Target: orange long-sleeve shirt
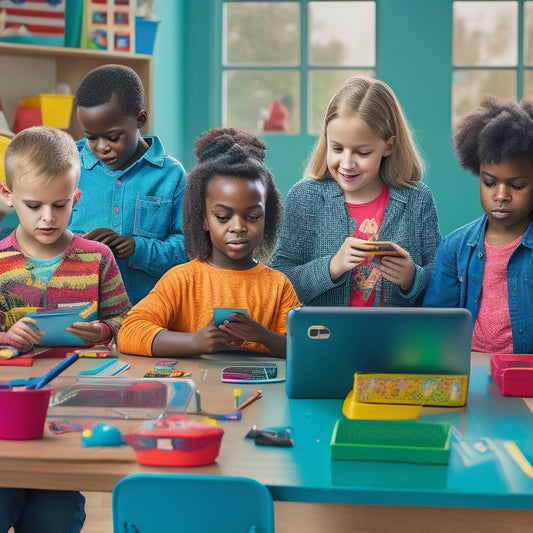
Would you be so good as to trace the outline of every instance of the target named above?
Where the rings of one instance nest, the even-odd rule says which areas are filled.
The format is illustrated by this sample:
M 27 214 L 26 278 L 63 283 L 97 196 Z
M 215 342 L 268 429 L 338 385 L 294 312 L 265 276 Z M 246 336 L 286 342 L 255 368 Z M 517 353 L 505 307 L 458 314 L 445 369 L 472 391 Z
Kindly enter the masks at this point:
M 245 308 L 253 319 L 272 331 L 281 334 L 286 334 L 286 318 L 289 310 L 300 305 L 293 287 L 285 275 L 260 263 L 251 269 L 243 271 L 220 269 L 195 259 L 189 262 L 172 268 L 162 277 L 151 292 L 131 309 L 119 332 L 118 345 L 120 351 L 125 353 L 152 356 L 151 348 L 153 340 L 159 331 L 165 329 L 183 332 L 195 332 L 206 326 L 213 318 L 213 308 L 218 307 Z M 269 353 L 268 349 L 260 344 L 248 342 L 246 348 L 252 351 Z

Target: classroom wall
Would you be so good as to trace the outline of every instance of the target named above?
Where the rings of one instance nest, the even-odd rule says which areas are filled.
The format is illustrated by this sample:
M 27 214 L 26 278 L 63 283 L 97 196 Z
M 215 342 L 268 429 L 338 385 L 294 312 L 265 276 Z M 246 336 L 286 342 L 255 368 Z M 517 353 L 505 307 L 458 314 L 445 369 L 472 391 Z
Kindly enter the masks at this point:
M 159 25 L 154 48 L 153 60 L 154 66 L 153 109 L 149 110 L 153 115 L 154 133 L 160 136 L 167 151 L 180 160 L 185 131 L 181 124 L 186 97 L 186 84 L 183 75 L 185 64 L 186 25 L 183 14 L 187 0 L 156 0 L 156 14 L 161 21 Z
M 434 191 L 440 218 L 441 232 L 445 234 L 480 215 L 478 179 L 459 169 L 451 145 L 452 7 L 452 0 L 399 2 L 395 0 L 377 0 L 377 75 L 394 89 L 412 126 L 426 163 L 425 180 Z M 221 0 L 157 0 L 156 7 L 161 21 L 154 52 L 154 131 L 161 136 L 168 151 L 183 162 L 188 171 L 194 163 L 193 151 L 194 139 L 205 130 L 220 125 L 220 32 Z M 301 177 L 317 137 L 304 134 L 300 135 L 264 135 L 269 148 L 266 159 L 283 194 Z

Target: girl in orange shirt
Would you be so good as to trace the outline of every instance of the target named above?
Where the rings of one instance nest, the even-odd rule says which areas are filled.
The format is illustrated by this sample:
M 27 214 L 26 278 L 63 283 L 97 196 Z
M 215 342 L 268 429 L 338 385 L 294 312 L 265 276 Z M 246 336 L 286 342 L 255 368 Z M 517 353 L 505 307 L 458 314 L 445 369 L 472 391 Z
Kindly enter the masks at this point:
M 201 135 L 196 144 L 197 164 L 188 177 L 184 203 L 183 219 L 186 248 L 190 262 L 173 268 L 164 275 L 150 293 L 131 310 L 119 333 L 118 344 L 121 352 L 152 356 L 191 356 L 221 350 L 239 349 L 270 354 L 277 357 L 286 357 L 286 319 L 289 309 L 300 305 L 294 289 L 285 275 L 264 265 L 258 258 L 267 257 L 274 243 L 281 212 L 281 197 L 270 172 L 263 162 L 266 145 L 255 136 L 234 128 L 218 128 Z M 213 310 L 218 307 L 238 308 L 244 311 L 231 313 L 231 319 L 215 325 Z

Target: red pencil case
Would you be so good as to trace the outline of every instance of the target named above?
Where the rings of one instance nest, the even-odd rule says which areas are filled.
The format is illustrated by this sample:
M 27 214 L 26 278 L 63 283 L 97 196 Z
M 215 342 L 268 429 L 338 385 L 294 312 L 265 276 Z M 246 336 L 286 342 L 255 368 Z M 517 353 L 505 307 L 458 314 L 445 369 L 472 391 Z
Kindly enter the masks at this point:
M 533 355 L 529 354 L 492 354 L 490 362 L 490 373 L 498 388 L 503 395 L 512 396 L 529 397 L 533 397 Z

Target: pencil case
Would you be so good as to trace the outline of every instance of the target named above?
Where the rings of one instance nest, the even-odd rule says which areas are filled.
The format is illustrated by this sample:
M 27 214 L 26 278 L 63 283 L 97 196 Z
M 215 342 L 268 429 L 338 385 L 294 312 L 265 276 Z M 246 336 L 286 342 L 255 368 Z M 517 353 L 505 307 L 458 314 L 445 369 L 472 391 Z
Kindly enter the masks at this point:
M 492 354 L 490 362 L 490 373 L 498 388 L 503 395 L 526 397 L 533 397 L 533 355 L 527 354 Z
M 435 406 L 457 407 L 464 406 L 467 398 L 468 380 L 468 375 L 403 374 L 389 373 L 358 373 L 354 374 L 354 390 L 355 400 L 360 402 L 377 403 L 405 404 Z

